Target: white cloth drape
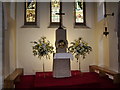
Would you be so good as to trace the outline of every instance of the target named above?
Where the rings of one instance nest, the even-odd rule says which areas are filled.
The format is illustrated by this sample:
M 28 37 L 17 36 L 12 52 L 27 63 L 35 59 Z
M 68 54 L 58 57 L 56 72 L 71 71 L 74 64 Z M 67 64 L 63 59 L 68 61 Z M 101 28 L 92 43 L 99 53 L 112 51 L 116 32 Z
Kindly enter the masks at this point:
M 73 60 L 73 55 L 70 53 L 56 53 L 54 57 L 54 59 L 68 59 Z

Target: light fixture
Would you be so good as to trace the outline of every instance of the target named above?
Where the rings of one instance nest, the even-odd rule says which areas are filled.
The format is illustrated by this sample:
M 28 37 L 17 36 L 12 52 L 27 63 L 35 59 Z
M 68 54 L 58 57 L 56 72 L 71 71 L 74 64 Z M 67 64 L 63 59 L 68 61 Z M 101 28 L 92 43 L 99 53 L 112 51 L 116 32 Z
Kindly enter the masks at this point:
M 105 34 L 106 38 L 109 33 L 107 30 L 107 27 L 105 27 L 105 32 L 104 30 L 103 34 L 104 36 Z
M 104 20 L 104 28 L 105 32 L 104 30 L 103 35 L 105 35 L 107 37 L 109 34 L 107 24 L 107 17 L 110 16 L 114 16 L 114 13 L 108 14 L 110 13 L 106 13 L 106 2 L 104 2 L 105 11 Z
M 110 16 L 114 16 L 114 13 L 110 13 L 112 14 L 105 14 L 104 17 Z

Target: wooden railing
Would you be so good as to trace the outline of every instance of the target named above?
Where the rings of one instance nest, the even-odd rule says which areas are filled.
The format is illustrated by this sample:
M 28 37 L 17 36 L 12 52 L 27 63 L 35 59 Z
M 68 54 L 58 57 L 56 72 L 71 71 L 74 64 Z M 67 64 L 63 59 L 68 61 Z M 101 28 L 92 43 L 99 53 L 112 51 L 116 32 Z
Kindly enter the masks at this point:
M 92 72 L 96 72 L 97 71 L 101 77 L 108 75 L 112 76 L 113 78 L 113 82 L 116 84 L 120 84 L 120 73 L 118 73 L 114 71 L 108 69 L 104 67 L 102 67 L 95 65 L 90 65 L 89 67 L 89 71 Z
M 9 75 L 8 77 L 4 79 L 4 88 L 14 88 L 14 84 L 15 82 L 19 82 L 20 80 L 20 76 L 24 74 L 23 71 L 23 69 L 21 68 L 16 68 L 14 72 Z

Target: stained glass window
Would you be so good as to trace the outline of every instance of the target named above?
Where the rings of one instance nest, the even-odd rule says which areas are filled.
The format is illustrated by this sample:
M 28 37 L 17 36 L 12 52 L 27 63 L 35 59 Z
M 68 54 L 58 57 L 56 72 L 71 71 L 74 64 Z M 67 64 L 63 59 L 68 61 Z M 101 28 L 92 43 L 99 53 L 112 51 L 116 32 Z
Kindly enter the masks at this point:
M 75 0 L 75 23 L 78 24 L 84 24 L 85 22 L 85 2 L 84 4 L 83 0 Z
M 50 11 L 50 15 L 51 13 L 50 18 L 50 22 L 53 23 L 59 23 L 60 17 L 59 15 L 56 15 L 56 13 L 59 13 L 60 7 L 60 0 L 51 0 L 51 4 L 50 8 L 51 6 Z
M 37 5 L 36 0 L 26 0 L 25 5 L 25 24 L 29 25 L 30 23 L 30 25 L 33 24 L 35 25 L 37 21 Z

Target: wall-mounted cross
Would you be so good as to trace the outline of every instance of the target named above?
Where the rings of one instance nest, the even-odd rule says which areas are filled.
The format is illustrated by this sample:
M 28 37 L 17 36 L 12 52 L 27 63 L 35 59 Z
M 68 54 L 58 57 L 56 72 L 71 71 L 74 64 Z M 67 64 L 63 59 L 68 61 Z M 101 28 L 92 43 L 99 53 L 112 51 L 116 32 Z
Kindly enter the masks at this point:
M 63 29 L 62 24 L 62 15 L 65 15 L 65 13 L 62 13 L 62 8 L 60 3 L 60 8 L 59 13 L 57 13 L 55 14 L 60 15 L 60 23 L 59 21 L 60 25 L 59 23 L 59 29 Z

